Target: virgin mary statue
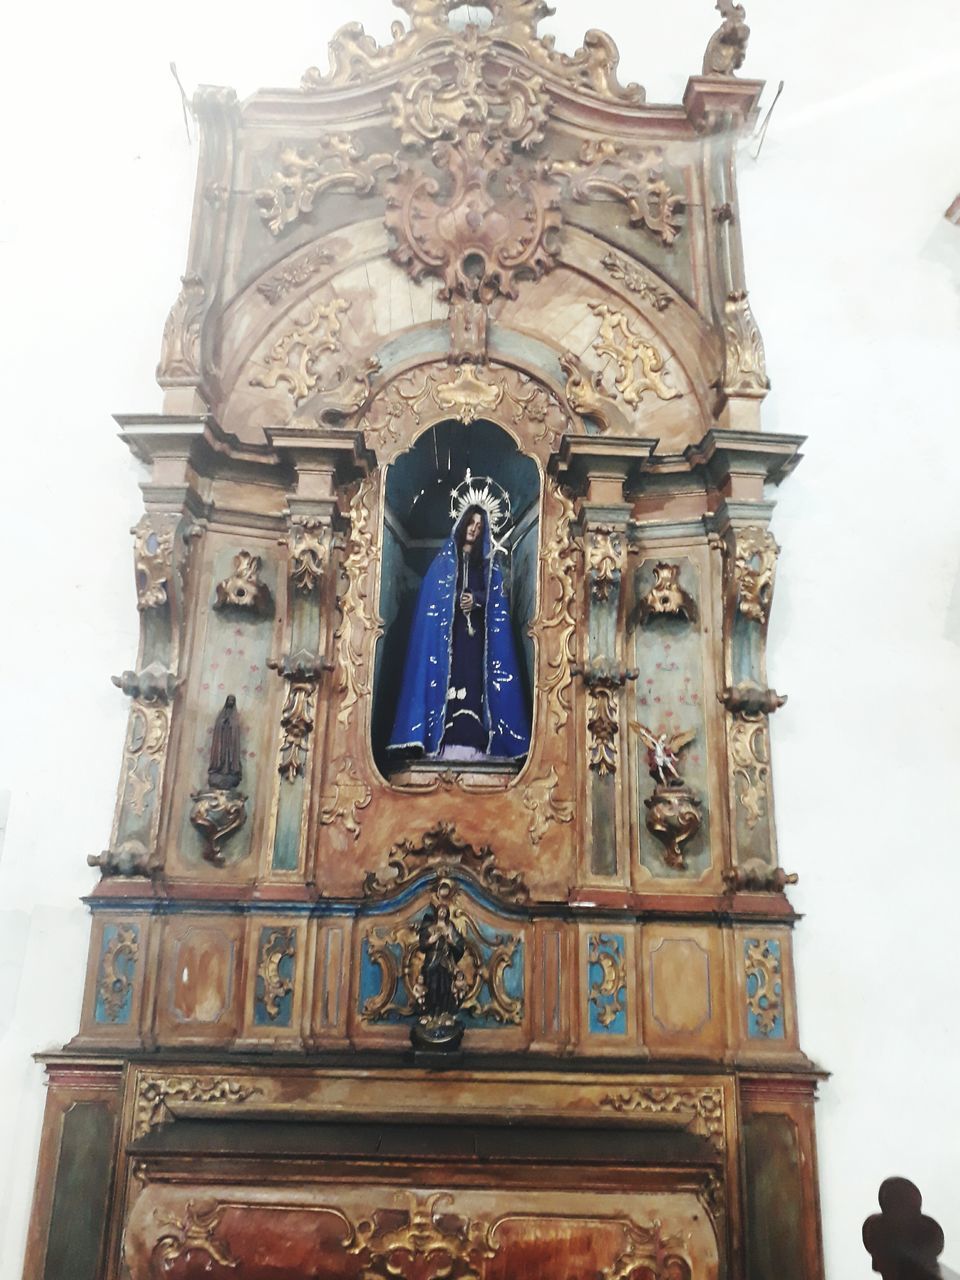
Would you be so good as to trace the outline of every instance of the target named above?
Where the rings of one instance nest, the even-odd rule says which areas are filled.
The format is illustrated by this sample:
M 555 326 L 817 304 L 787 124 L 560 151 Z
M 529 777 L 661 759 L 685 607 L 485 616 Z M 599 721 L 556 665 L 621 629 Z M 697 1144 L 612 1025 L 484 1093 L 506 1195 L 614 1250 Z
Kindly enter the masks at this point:
M 417 753 L 429 759 L 465 761 L 487 758 L 516 760 L 528 754 L 530 726 L 506 596 L 487 511 L 476 503 L 467 506 L 456 519 L 453 529 L 427 571 L 418 595 L 396 715 L 387 749 Z

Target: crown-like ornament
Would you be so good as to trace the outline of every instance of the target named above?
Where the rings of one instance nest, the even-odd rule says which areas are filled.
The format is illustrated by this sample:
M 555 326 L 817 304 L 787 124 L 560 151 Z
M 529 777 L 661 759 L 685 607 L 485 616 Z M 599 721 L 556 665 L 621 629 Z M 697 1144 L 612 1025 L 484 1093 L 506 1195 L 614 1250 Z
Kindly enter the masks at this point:
M 492 551 L 502 553 L 506 550 L 505 543 L 498 536 L 509 528 L 512 515 L 512 506 L 507 491 L 492 478 L 485 476 L 474 477 L 468 468 L 465 477 L 451 492 L 450 513 L 455 528 L 467 509 L 472 506 L 479 506 L 486 514 L 490 530 Z

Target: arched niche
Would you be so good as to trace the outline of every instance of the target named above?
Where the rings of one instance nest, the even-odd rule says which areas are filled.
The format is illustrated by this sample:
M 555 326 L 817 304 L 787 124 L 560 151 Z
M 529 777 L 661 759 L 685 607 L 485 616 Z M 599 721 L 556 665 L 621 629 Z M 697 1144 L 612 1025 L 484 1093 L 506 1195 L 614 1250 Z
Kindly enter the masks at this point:
M 497 538 L 502 547 L 499 558 L 517 655 L 524 707 L 531 720 L 535 655 L 529 628 L 536 615 L 541 494 L 540 468 L 506 430 L 489 420 L 480 418 L 467 423 L 446 418 L 428 427 L 385 469 L 379 607 L 384 629 L 375 656 L 371 734 L 374 757 L 381 772 L 389 776 L 406 767 L 444 768 L 443 761 L 428 761 L 415 751 L 404 754 L 387 750 L 415 618 L 416 602 L 426 573 L 452 530 L 451 491 L 469 479 L 490 478 L 509 496 L 510 518 Z

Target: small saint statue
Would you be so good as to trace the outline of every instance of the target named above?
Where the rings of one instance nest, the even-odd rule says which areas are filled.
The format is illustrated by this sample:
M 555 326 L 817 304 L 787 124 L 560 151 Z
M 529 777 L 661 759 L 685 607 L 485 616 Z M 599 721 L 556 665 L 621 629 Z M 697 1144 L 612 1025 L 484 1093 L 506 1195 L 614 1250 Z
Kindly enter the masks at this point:
M 418 949 L 424 958 L 413 994 L 420 1016 L 410 1032 L 415 1047 L 448 1050 L 458 1048 L 465 1028 L 456 1016 L 467 990 L 467 980 L 459 964 L 466 951 L 465 939 L 451 920 L 449 907 L 445 904 L 427 909 L 420 926 L 418 936 Z
M 242 772 L 240 749 L 240 729 L 235 696 L 231 694 L 226 697 L 224 704 L 215 721 L 212 737 L 208 775 L 208 786 L 215 790 L 232 790 L 237 788 L 241 780 Z

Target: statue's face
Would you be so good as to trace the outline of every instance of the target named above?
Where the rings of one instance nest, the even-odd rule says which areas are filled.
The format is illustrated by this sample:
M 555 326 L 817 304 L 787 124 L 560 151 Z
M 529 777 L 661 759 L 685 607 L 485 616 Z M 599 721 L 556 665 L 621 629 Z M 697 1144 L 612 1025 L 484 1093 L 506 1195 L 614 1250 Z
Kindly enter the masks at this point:
M 464 533 L 464 547 L 472 547 L 481 536 L 483 527 L 483 515 L 479 512 L 475 512 L 468 521 Z

